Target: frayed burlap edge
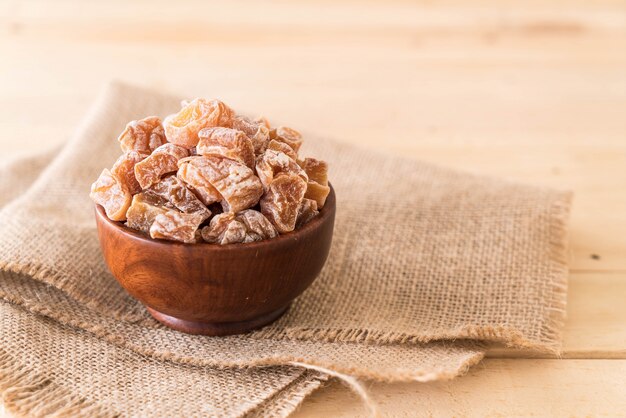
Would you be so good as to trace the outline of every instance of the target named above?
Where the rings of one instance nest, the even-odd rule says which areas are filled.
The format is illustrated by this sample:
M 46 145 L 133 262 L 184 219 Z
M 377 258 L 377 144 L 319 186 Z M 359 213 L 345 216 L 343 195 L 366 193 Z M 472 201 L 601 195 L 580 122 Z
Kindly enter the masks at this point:
M 64 387 L 58 385 L 50 379 L 42 376 L 16 361 L 9 353 L 0 348 L 0 399 L 7 411 L 17 418 L 46 417 L 53 416 L 59 418 L 110 418 L 122 416 L 121 412 L 113 411 L 74 393 Z M 241 417 L 260 418 L 286 418 L 299 408 L 306 397 L 318 389 L 329 379 L 326 375 L 313 371 L 307 371 L 282 390 L 252 411 L 246 413 Z
M 509 347 L 530 349 L 555 355 L 559 355 L 561 351 L 561 338 L 566 316 L 566 304 L 568 265 L 567 241 L 568 235 L 567 225 L 572 197 L 572 192 L 564 192 L 553 204 L 551 210 L 550 239 L 549 248 L 550 272 L 552 279 L 552 291 L 546 307 L 548 311 L 547 319 L 542 325 L 542 340 L 529 339 L 516 329 L 511 327 L 499 327 L 467 324 L 454 330 L 442 330 L 427 336 L 414 334 L 356 329 L 340 329 L 292 328 L 284 330 L 264 329 L 249 334 L 251 338 L 266 339 L 297 339 L 334 342 L 369 343 L 389 344 L 426 343 L 438 340 L 468 339 L 502 343 Z M 64 281 L 63 274 L 53 270 L 41 268 L 40 266 L 7 262 L 0 262 L 0 269 L 32 277 L 43 282 L 45 278 Z M 136 309 L 124 315 L 114 315 L 114 318 L 131 323 L 141 323 L 146 317 L 142 306 L 138 305 Z M 89 331 L 103 338 L 102 331 L 69 318 L 57 318 Z M 78 300 L 90 309 L 97 310 L 98 306 L 91 301 Z M 37 312 L 49 316 L 56 317 L 50 312 Z M 76 296 L 59 289 L 71 298 Z
M 328 381 L 329 377 L 314 371 L 308 370 L 280 392 L 267 400 L 255 410 L 244 416 L 247 418 L 286 418 L 295 412 L 306 398 Z M 285 398 L 284 393 L 289 390 L 289 396 Z
M 389 344 L 426 343 L 438 340 L 447 340 L 466 339 L 500 343 L 512 348 L 524 348 L 554 355 L 561 355 L 562 335 L 566 317 L 566 309 L 568 277 L 568 230 L 567 226 L 573 194 L 569 192 L 563 192 L 558 200 L 553 203 L 551 210 L 550 238 L 549 249 L 550 272 L 552 279 L 552 291 L 546 308 L 549 312 L 547 319 L 542 325 L 542 340 L 529 339 L 515 328 L 502 326 L 500 327 L 468 324 L 453 330 L 442 330 L 427 336 L 413 334 L 355 329 L 329 329 L 295 328 L 284 330 L 266 329 L 250 334 L 254 338 L 276 338 L 311 339 L 333 342 L 355 342 Z
M 73 393 L 69 390 L 58 385 L 50 379 L 42 376 L 24 366 L 0 347 L 0 392 L 2 401 L 7 411 L 16 417 L 33 417 L 54 416 L 60 418 L 104 418 L 120 416 L 119 412 L 106 409 L 92 401 Z
M 464 358 L 462 362 L 458 364 L 454 372 L 447 372 L 440 370 L 415 370 L 403 373 L 396 371 L 390 374 L 384 374 L 372 372 L 368 373 L 349 367 L 320 361 L 316 363 L 309 358 L 302 358 L 295 356 L 288 356 L 267 358 L 252 362 L 248 360 L 241 362 L 216 363 L 212 361 L 199 362 L 196 358 L 178 355 L 172 351 L 160 352 L 135 343 L 130 340 L 111 333 L 106 327 L 82 320 L 77 317 L 47 308 L 43 305 L 30 303 L 15 293 L 11 295 L 0 291 L 0 298 L 34 314 L 44 316 L 65 325 L 86 331 L 98 338 L 115 345 L 158 360 L 196 366 L 208 366 L 220 369 L 235 367 L 240 368 L 265 367 L 297 363 L 299 367 L 303 367 L 313 370 L 322 368 L 346 375 L 356 375 L 360 378 L 382 382 L 408 382 L 413 381 L 426 382 L 438 380 L 449 380 L 464 374 L 474 365 L 480 362 L 484 357 L 484 351 L 477 351 L 472 355 Z
M 552 291 L 546 307 L 548 311 L 547 319 L 542 325 L 542 339 L 530 339 L 513 327 L 489 326 L 478 324 L 467 324 L 452 330 L 436 330 L 430 335 L 392 332 L 359 328 L 341 329 L 298 328 L 293 326 L 287 329 L 263 329 L 250 334 L 251 338 L 294 339 L 339 342 L 359 342 L 387 344 L 392 343 L 425 343 L 437 340 L 450 339 L 473 339 L 501 343 L 513 348 L 526 348 L 538 351 L 558 354 L 560 350 L 562 329 L 564 324 L 567 286 L 567 256 L 566 252 L 567 222 L 571 197 L 570 192 L 560 194 L 551 207 L 552 216 L 550 227 L 550 268 L 552 280 Z M 0 269 L 30 276 L 43 282 L 67 282 L 67 276 L 61 272 L 28 263 L 13 262 L 0 262 Z M 175 95 L 165 95 L 155 90 L 138 88 L 114 80 L 99 97 L 96 103 L 91 106 L 84 120 L 91 120 L 103 103 L 107 101 L 112 91 L 123 89 L 134 89 L 143 94 L 153 94 L 175 100 Z M 141 323 L 146 320 L 145 309 L 138 303 L 131 311 L 123 314 L 112 312 L 111 317 L 131 323 Z M 100 306 L 92 300 L 78 297 L 67 290 L 62 290 L 69 296 L 96 311 Z M 83 121 L 72 139 L 61 148 L 61 154 L 72 144 L 89 125 Z M 387 151 L 380 153 L 386 156 L 410 161 Z M 434 163 L 429 166 L 438 167 Z
M 554 352 L 557 356 L 561 354 L 562 344 L 562 336 L 566 319 L 566 311 L 569 269 L 568 262 L 569 253 L 568 242 L 569 231 L 568 224 L 573 196 L 573 192 L 568 192 L 563 195 L 561 200 L 556 201 L 553 205 L 552 212 L 550 251 L 551 275 L 553 276 L 552 289 L 552 297 L 548 306 L 545 308 L 549 310 L 548 320 L 543 325 L 543 335 L 547 336 L 555 341 Z

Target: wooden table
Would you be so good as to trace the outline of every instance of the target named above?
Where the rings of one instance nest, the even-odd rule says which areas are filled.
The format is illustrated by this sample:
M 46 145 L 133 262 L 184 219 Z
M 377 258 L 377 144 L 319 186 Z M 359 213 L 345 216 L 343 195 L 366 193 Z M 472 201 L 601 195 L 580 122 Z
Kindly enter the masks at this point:
M 484 0 L 344 2 L 322 0 L 297 2 L 115 1 L 97 3 L 61 1 L 0 2 L 0 159 L 48 147 L 67 138 L 105 81 L 115 78 L 193 96 L 217 96 L 240 109 L 262 110 L 270 118 L 280 118 L 303 130 L 462 169 L 539 184 L 573 189 L 576 193 L 571 222 L 571 274 L 563 359 L 535 358 L 530 353 L 508 350 L 491 350 L 489 358 L 460 379 L 432 384 L 373 384 L 369 387 L 386 416 L 594 416 L 626 414 L 626 4 L 622 1 L 525 0 L 490 2 Z M 331 384 L 308 399 L 296 416 L 360 416 L 365 413 L 357 398 L 339 384 Z

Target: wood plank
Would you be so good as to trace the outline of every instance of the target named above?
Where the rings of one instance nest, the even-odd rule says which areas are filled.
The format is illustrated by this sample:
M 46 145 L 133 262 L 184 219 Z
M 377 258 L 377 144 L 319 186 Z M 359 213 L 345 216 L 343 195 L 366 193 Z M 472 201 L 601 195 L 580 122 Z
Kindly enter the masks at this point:
M 243 109 L 262 109 L 269 117 L 283 119 L 304 130 L 376 148 L 383 138 L 389 151 L 473 171 L 575 190 L 576 198 L 572 217 L 573 271 L 626 271 L 626 201 L 622 193 L 626 180 L 626 114 L 625 54 L 626 44 L 624 11 L 619 2 L 595 3 L 594 7 L 577 2 L 564 13 L 561 7 L 538 2 L 511 2 L 504 17 L 496 7 L 464 7 L 458 2 L 439 4 L 390 3 L 355 12 L 354 3 L 339 5 L 329 21 L 317 18 L 328 13 L 314 3 L 292 6 L 280 1 L 251 6 L 241 11 L 240 4 L 228 5 L 213 13 L 196 13 L 189 22 L 189 10 L 164 3 L 157 14 L 143 2 L 121 7 L 119 2 L 77 7 L 70 2 L 61 2 L 50 11 L 43 2 L 9 3 L 2 9 L 0 51 L 11 65 L 2 68 L 8 82 L 0 82 L 0 124 L 5 154 L 66 136 L 105 79 L 112 76 L 145 85 L 196 95 L 219 96 Z M 197 2 L 188 7 L 202 11 L 212 6 Z M 267 10 L 261 23 L 254 23 L 261 7 Z M 184 67 L 186 77 L 171 76 Z M 259 30 L 258 24 L 271 26 L 272 30 Z M 81 57 L 79 66 L 69 65 Z M 164 43 L 161 32 L 170 37 Z
M 482 145 L 446 143 L 433 145 L 419 139 L 413 142 L 397 140 L 388 144 L 389 150 L 400 155 L 409 156 L 455 168 L 532 183 L 574 190 L 575 196 L 571 219 L 571 267 L 573 271 L 626 271 L 626 194 L 619 192 L 626 189 L 626 146 L 604 145 L 600 142 L 596 145 L 536 144 L 516 147 L 512 153 L 512 146 L 491 145 L 488 138 Z M 72 100 L 61 98 L 31 104 L 31 100 L 23 100 L 16 111 L 0 99 L 0 127 L 4 129 L 4 135 L 0 139 L 3 149 L 3 157 L 33 148 L 48 146 L 67 138 L 84 113 L 83 102 L 79 105 Z M 356 129 L 351 135 L 362 134 L 356 138 L 349 138 L 350 142 L 375 148 L 379 138 L 363 129 Z M 50 108 L 52 115 L 34 124 L 29 114 L 40 112 L 45 113 Z M 306 130 L 315 132 L 316 127 L 303 121 Z M 55 103 L 65 103 L 61 107 Z M 285 102 L 284 109 L 289 107 Z
M 219 5 L 199 0 L 185 2 L 153 1 L 83 3 L 39 0 L 0 2 L 0 160 L 64 140 L 81 118 L 105 79 L 114 78 L 191 95 L 219 96 L 241 109 L 262 110 L 269 118 L 284 120 L 301 129 L 374 148 L 383 142 L 390 152 L 463 169 L 534 183 L 573 189 L 576 193 L 571 224 L 572 264 L 563 357 L 626 359 L 626 308 L 622 302 L 626 289 L 626 81 L 626 9 L 622 0 L 511 0 L 383 1 L 226 2 Z M 527 357 L 532 354 L 495 348 L 488 359 L 458 380 L 428 384 L 370 385 L 384 416 L 594 416 L 623 414 L 626 360 L 514 360 L 501 357 Z M 335 383 L 312 396 L 296 416 L 366 416 L 361 404 L 345 387 Z
M 567 319 L 563 335 L 563 350 L 560 357 L 572 359 L 626 359 L 626 306 L 623 299 L 626 294 L 626 273 L 575 273 L 570 276 L 569 283 L 567 309 Z M 503 358 L 549 358 L 553 356 L 540 353 L 502 348 L 494 348 L 488 351 L 488 357 Z
M 626 386 L 626 360 L 527 360 L 487 359 L 464 376 L 448 382 L 388 384 L 368 384 L 369 391 L 378 405 L 381 417 L 488 417 L 533 416 L 569 417 L 596 416 L 622 416 L 626 410 L 626 398 L 623 391 Z M 341 417 L 368 417 L 360 400 L 342 384 L 335 382 L 314 393 L 293 416 L 299 418 L 326 416 Z
M 626 409 L 626 398 L 622 395 L 626 382 L 626 360 L 505 360 L 487 359 L 469 371 L 466 375 L 451 381 L 426 383 L 373 384 L 365 383 L 368 391 L 374 400 L 382 417 L 426 417 L 545 416 L 561 417 L 582 416 L 621 416 Z M 344 417 L 368 417 L 367 413 L 360 399 L 341 383 L 333 381 L 309 397 L 292 417 L 297 418 L 328 416 L 339 418 Z M 6 418 L 10 417 L 0 402 L 0 417 Z
M 551 15 L 562 19 L 575 17 L 597 23 L 618 21 L 616 16 L 608 16 L 624 9 L 623 1 L 615 0 L 602 0 L 591 3 L 581 0 L 563 0 L 553 1 L 537 0 L 529 1 L 519 0 L 496 2 L 492 0 L 474 0 L 470 3 L 462 0 L 430 1 L 393 0 L 382 3 L 375 0 L 357 1 L 307 0 L 296 3 L 280 0 L 253 2 L 237 0 L 215 7 L 215 3 L 198 0 L 189 0 L 182 4 L 175 4 L 165 0 L 152 1 L 146 0 L 130 2 L 115 0 L 104 3 L 78 4 L 69 0 L 58 0 L 52 7 L 44 0 L 19 1 L 3 2 L 0 8 L 0 16 L 85 20 L 92 18 L 105 19 L 121 17 L 148 20 L 196 21 L 200 20 L 260 22 L 274 26 L 291 22 L 300 23 L 346 25 L 358 23 L 381 24 L 402 22 L 407 25 L 422 24 L 435 25 L 460 26 L 464 23 L 487 25 L 491 20 L 476 20 L 476 17 L 488 17 L 500 15 L 500 20 L 508 23 L 524 17 L 536 18 L 545 15 Z M 334 13 L 328 14 L 330 4 Z M 613 23 L 622 25 L 626 22 Z M 569 6 L 565 11 L 563 5 Z M 286 15 L 291 19 L 285 20 Z
M 399 42 L 391 38 L 366 46 L 351 43 L 351 36 L 359 36 L 366 17 L 346 18 L 345 37 L 331 39 L 320 35 L 325 26 L 310 20 L 315 40 L 295 49 L 289 41 L 264 40 L 261 46 L 240 41 L 257 36 L 250 26 L 236 39 L 220 36 L 220 43 L 202 37 L 186 49 L 176 45 L 157 45 L 150 39 L 127 45 L 122 38 L 109 37 L 104 29 L 120 15 L 132 18 L 140 30 L 148 30 L 154 22 L 138 20 L 133 9 L 99 6 L 87 10 L 94 22 L 96 38 L 66 39 L 40 24 L 45 8 L 37 2 L 19 6 L 19 17 L 5 23 L 9 34 L 0 44 L 12 65 L 7 70 L 11 83 L 0 83 L 0 123 L 4 156 L 56 142 L 68 136 L 108 74 L 118 72 L 131 81 L 154 87 L 164 85 L 166 89 L 219 95 L 245 109 L 266 109 L 269 116 L 291 121 L 296 127 L 376 148 L 383 138 L 391 152 L 477 172 L 575 190 L 576 197 L 572 218 L 572 271 L 626 271 L 626 200 L 620 191 L 626 187 L 626 145 L 623 140 L 626 118 L 622 117 L 626 96 L 623 74 L 626 61 L 618 51 L 626 47 L 621 27 L 611 20 L 591 21 L 585 12 L 571 17 L 603 30 L 548 30 L 530 35 L 502 29 L 495 42 L 485 37 L 481 26 L 467 18 L 456 33 L 434 30 L 428 42 Z M 622 356 L 622 348 L 612 340 L 584 336 L 585 329 L 566 333 L 565 356 Z M 90 30 L 77 20 L 84 11 L 62 10 L 70 3 L 65 3 L 45 21 L 80 31 Z M 537 25 L 548 15 L 539 5 L 538 14 L 515 9 L 510 19 Z M 414 29 L 424 30 L 420 22 L 402 25 L 395 35 L 410 41 Z M 279 34 L 293 34 L 293 27 L 282 21 L 275 23 Z M 392 15 L 369 20 L 381 32 Z M 184 28 L 173 13 L 158 16 L 178 28 Z M 294 58 L 275 66 L 276 57 L 288 49 Z M 171 78 L 182 62 L 187 77 L 181 80 Z M 223 17 L 244 24 L 248 18 L 225 13 Z M 83 59 L 79 68 L 67 67 L 78 55 Z M 146 62 L 160 64 L 146 73 Z M 475 20 L 490 12 L 473 11 Z M 608 10 L 616 6 L 608 3 L 597 9 Z M 229 28 L 218 28 L 219 34 L 228 35 Z M 174 59 L 159 60 L 164 51 Z M 185 42 L 185 36 L 170 43 Z M 520 355 L 501 351 L 498 355 Z M 369 100 L 362 99 L 366 88 Z M 576 50 L 567 47 L 574 41 Z M 260 64 L 251 67 L 248 60 Z

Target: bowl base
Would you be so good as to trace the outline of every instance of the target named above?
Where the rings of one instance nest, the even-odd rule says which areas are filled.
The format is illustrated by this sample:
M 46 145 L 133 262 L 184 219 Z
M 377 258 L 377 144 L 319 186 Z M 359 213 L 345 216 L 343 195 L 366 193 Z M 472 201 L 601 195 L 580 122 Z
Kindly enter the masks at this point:
M 231 322 L 210 322 L 190 321 L 177 318 L 160 312 L 148 307 L 146 307 L 151 316 L 164 325 L 175 330 L 189 334 L 216 336 L 222 336 L 246 333 L 272 323 L 285 313 L 289 306 L 288 305 L 270 313 L 245 321 Z

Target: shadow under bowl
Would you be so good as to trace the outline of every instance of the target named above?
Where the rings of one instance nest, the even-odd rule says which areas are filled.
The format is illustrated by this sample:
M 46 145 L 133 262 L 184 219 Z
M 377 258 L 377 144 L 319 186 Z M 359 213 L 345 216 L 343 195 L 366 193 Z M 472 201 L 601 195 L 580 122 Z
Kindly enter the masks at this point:
M 268 324 L 280 317 L 295 298 L 308 288 L 319 274 L 327 259 L 332 239 L 336 206 L 335 194 L 332 186 L 325 205 L 317 216 L 298 230 L 267 240 L 251 243 L 222 245 L 205 243 L 187 244 L 155 239 L 109 219 L 101 206 L 96 205 L 95 214 L 99 239 L 105 261 L 113 275 L 126 291 L 145 305 L 152 316 L 166 326 L 186 333 L 209 335 L 228 335 L 248 332 Z

